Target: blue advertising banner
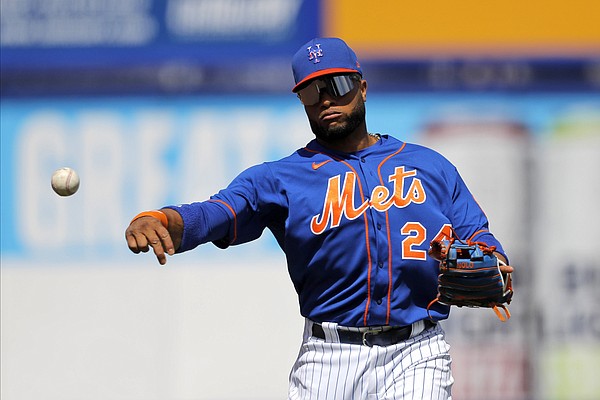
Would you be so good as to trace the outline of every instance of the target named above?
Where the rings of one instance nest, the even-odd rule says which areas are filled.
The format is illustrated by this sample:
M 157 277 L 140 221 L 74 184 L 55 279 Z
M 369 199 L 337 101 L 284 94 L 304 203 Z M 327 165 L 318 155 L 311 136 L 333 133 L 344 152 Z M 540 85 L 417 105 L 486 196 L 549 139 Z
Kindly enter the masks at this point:
M 92 67 L 114 67 L 178 61 L 197 63 L 219 63 L 246 58 L 258 58 L 289 57 L 298 46 L 317 35 L 320 22 L 318 0 L 109 0 L 105 1 L 61 0 L 46 1 L 32 0 L 7 0 L 2 3 L 1 31 L 2 69 L 34 69 Z
M 289 61 L 299 46 L 318 35 L 320 27 L 320 0 L 119 0 L 97 1 L 71 0 L 7 0 L 2 2 L 0 46 L 2 77 L 2 96 L 29 96 L 85 94 L 101 95 L 112 94 L 185 93 L 203 91 L 236 91 L 258 88 L 262 91 L 280 90 L 290 85 L 291 75 Z

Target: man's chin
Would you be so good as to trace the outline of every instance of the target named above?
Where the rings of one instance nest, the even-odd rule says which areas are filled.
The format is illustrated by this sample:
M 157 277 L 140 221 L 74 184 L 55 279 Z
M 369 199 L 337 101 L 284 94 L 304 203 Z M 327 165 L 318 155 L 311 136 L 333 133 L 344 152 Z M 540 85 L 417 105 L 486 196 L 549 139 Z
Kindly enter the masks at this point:
M 310 121 L 310 125 L 313 132 L 318 139 L 327 143 L 337 143 L 349 137 L 365 120 L 365 115 L 364 104 L 360 103 L 348 117 L 336 119 L 331 121 L 327 124 L 323 125 L 314 121 Z
M 334 122 L 326 127 L 318 126 L 312 126 L 312 130 L 316 137 L 319 139 L 329 143 L 338 141 L 342 140 L 346 138 L 350 135 L 351 131 L 347 129 L 347 124 L 341 124 Z

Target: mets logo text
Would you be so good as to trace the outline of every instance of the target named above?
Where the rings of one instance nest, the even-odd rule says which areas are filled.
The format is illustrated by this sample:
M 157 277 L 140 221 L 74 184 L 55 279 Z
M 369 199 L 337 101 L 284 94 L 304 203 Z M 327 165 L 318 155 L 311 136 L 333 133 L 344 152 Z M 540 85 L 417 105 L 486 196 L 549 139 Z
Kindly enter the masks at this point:
M 416 178 L 417 170 L 406 171 L 403 167 L 396 167 L 394 173 L 387 178 L 393 186 L 393 191 L 382 185 L 375 187 L 370 194 L 370 198 L 365 200 L 362 204 L 355 206 L 354 202 L 356 186 L 356 176 L 354 172 L 346 172 L 342 186 L 340 175 L 329 178 L 327 190 L 324 201 L 322 213 L 312 217 L 310 227 L 312 232 L 317 235 L 322 233 L 329 227 L 338 227 L 343 217 L 353 220 L 365 213 L 367 209 L 371 208 L 379 212 L 385 212 L 393 206 L 399 208 L 407 207 L 410 203 L 423 204 L 427 198 L 420 179 Z M 408 180 L 413 177 L 412 181 Z
M 320 61 L 319 57 L 323 57 L 323 52 L 321 48 L 320 49 L 320 44 L 316 44 L 316 49 L 315 49 L 311 46 L 307 47 L 308 53 L 308 59 L 314 63 L 319 63 Z

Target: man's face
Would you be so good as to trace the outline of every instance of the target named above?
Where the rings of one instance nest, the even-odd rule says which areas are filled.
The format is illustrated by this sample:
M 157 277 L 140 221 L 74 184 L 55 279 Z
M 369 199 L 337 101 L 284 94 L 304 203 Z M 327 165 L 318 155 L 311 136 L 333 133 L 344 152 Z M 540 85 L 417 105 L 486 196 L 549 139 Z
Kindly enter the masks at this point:
M 318 139 L 330 143 L 346 138 L 365 122 L 366 109 L 365 111 L 366 91 L 367 86 L 364 80 L 354 81 L 354 87 L 346 94 L 342 96 L 336 96 L 332 95 L 326 90 L 321 92 L 318 102 L 312 105 L 305 105 L 305 109 L 312 130 Z

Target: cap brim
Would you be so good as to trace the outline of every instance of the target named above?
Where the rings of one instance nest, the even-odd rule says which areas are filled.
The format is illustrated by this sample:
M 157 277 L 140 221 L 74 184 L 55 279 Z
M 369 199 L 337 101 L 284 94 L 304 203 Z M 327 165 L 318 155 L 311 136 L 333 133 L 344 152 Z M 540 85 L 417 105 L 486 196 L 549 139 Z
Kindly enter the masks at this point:
M 360 73 L 358 70 L 345 68 L 329 68 L 331 69 L 326 69 L 318 71 L 308 75 L 294 86 L 291 92 L 296 92 L 303 85 L 307 82 L 313 79 L 321 76 L 333 74 L 348 73 Z

